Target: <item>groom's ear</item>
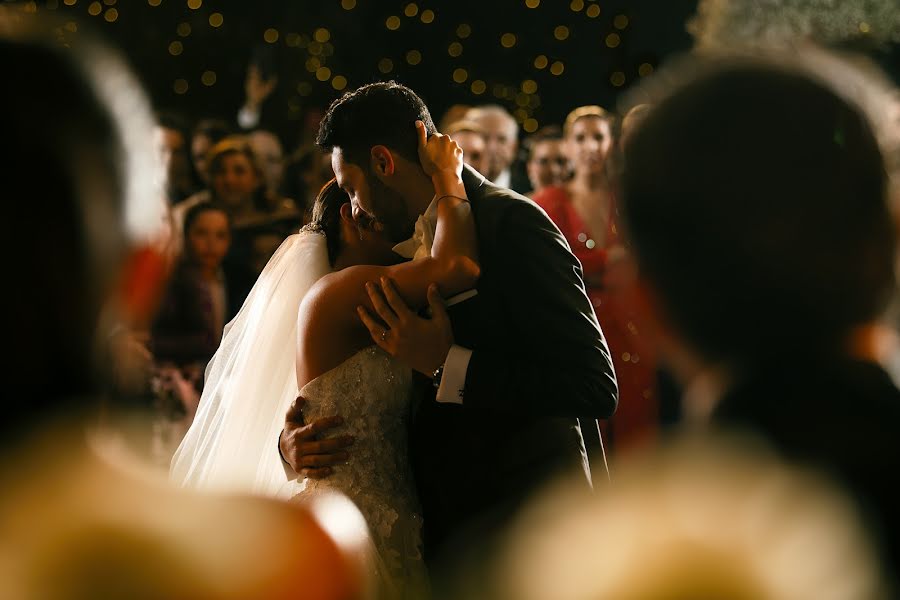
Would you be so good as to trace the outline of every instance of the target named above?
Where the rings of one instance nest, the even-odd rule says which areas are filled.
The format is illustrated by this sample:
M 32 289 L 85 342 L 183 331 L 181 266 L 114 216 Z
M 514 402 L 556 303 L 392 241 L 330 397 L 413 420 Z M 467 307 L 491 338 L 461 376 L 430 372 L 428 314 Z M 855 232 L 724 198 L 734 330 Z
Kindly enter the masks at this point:
M 392 153 L 386 146 L 380 145 L 376 145 L 371 148 L 370 155 L 371 171 L 382 177 L 388 177 L 394 174 L 396 166 Z

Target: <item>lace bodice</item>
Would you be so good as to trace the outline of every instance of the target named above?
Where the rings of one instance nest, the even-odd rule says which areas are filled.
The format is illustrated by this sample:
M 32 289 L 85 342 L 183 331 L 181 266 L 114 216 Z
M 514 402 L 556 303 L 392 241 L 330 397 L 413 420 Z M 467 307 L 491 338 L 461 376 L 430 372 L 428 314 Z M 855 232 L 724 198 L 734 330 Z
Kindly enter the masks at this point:
M 408 424 L 412 386 L 412 375 L 409 369 L 373 345 L 360 351 L 340 365 L 308 383 L 299 393 L 308 401 L 303 411 L 307 420 L 339 414 L 344 418 L 346 424 L 333 430 L 333 435 L 351 435 L 355 438 L 347 464 L 336 466 L 332 475 L 324 479 L 306 479 L 294 499 L 301 501 L 305 497 L 323 490 L 338 490 L 351 498 L 365 516 L 381 562 L 381 576 L 402 583 L 420 578 L 422 573 L 409 573 L 410 569 L 421 571 L 421 519 L 407 452 Z

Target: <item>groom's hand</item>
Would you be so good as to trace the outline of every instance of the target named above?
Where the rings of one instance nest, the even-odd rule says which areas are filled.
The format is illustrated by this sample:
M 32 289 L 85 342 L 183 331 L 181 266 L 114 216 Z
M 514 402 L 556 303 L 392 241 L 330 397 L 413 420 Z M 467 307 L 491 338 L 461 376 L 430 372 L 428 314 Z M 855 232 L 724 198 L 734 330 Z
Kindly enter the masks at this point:
M 333 472 L 332 466 L 348 461 L 349 455 L 345 449 L 354 442 L 352 435 L 321 439 L 320 434 L 343 424 L 343 419 L 338 415 L 322 418 L 306 423 L 301 410 L 307 401 L 302 397 L 298 396 L 287 411 L 284 428 L 279 439 L 279 448 L 283 457 L 298 475 L 303 475 L 312 478 L 325 478 Z
M 429 377 L 444 363 L 454 340 L 451 323 L 443 301 L 434 284 L 429 287 L 427 296 L 431 315 L 430 319 L 421 317 L 411 310 L 399 294 L 390 279 L 381 278 L 380 285 L 368 283 L 366 288 L 380 322 L 371 315 L 365 307 L 358 307 L 359 316 L 369 331 L 374 342 L 391 355 Z

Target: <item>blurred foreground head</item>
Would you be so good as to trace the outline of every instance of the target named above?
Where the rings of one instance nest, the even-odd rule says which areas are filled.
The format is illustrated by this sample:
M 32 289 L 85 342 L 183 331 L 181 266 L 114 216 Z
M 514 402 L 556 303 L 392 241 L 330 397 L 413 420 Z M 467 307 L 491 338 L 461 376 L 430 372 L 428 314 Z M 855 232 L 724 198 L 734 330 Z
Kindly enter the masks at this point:
M 143 310 L 147 286 L 153 287 L 158 271 L 135 250 L 150 243 L 163 224 L 162 167 L 153 151 L 153 119 L 141 87 L 114 51 L 86 35 L 27 15 L 20 8 L 0 7 L 0 68 L 5 88 L 0 97 L 0 115 L 4 137 L 0 175 L 6 200 L 1 239 L 6 266 L 6 312 L 12 335 L 3 340 L 9 351 L 3 367 L 7 398 L 15 398 L 15 406 L 5 413 L 2 438 L 9 443 L 8 431 L 26 433 L 34 421 L 83 410 L 96 389 L 93 341 L 103 307 L 123 277 L 123 267 L 145 270 L 145 277 L 137 279 L 127 309 Z
M 873 131 L 860 110 L 809 74 L 772 62 L 733 58 L 714 60 L 662 77 L 669 89 L 631 135 L 624 149 L 623 212 L 643 278 L 673 332 L 703 360 L 741 367 L 811 355 L 841 355 L 853 328 L 879 318 L 894 288 L 894 229 L 889 212 L 886 168 Z
M 843 600 L 884 598 L 884 580 L 853 506 L 838 492 L 811 473 L 789 468 L 755 447 L 735 439 L 685 440 L 653 456 L 645 456 L 617 466 L 615 484 L 594 496 L 563 484 L 546 491 L 519 517 L 496 569 L 493 598 L 524 600 L 698 600 Z

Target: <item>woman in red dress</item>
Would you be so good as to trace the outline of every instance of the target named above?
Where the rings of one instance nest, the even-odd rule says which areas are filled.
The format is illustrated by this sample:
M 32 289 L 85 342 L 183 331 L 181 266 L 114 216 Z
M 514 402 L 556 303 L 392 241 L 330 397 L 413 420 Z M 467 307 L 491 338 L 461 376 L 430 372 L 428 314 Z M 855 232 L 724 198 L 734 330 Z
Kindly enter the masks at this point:
M 641 331 L 641 322 L 631 287 L 633 272 L 618 229 L 615 197 L 608 176 L 607 160 L 614 145 L 612 130 L 613 116 L 598 106 L 583 106 L 568 114 L 564 128 L 564 149 L 572 164 L 573 178 L 562 186 L 545 188 L 533 198 L 548 214 L 566 238 L 583 267 L 587 291 L 611 351 L 619 387 L 619 407 L 606 428 L 607 437 L 620 450 L 653 437 L 657 429 L 658 412 L 655 391 L 655 353 L 646 333 Z

